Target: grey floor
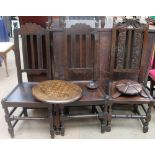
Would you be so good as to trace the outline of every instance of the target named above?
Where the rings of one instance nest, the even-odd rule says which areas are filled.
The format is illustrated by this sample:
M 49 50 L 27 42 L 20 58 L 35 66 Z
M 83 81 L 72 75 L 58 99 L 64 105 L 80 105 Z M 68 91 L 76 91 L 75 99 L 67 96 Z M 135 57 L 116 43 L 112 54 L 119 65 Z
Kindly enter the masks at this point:
M 100 122 L 96 119 L 82 119 L 66 121 L 65 123 L 66 133 L 65 131 L 65 136 L 56 135 L 55 139 L 115 139 L 119 138 L 124 139 L 147 139 L 151 138 L 154 139 L 155 137 L 155 111 L 153 108 L 152 111 L 152 118 L 149 127 L 149 132 L 147 133 L 143 133 L 140 121 L 131 119 L 113 119 L 112 122 L 112 128 L 111 132 L 102 134 L 100 132 Z M 15 128 L 15 139 L 43 139 L 47 138 L 48 139 L 50 138 L 49 131 L 49 125 L 47 121 L 39 121 L 34 120 L 36 121 L 20 121 Z M 4 64 L 0 68 L 0 99 L 6 96 L 14 87 L 17 83 L 17 79 L 15 61 L 14 53 L 10 52 L 9 54 L 8 52 L 8 59 L 9 77 L 6 77 L 6 74 Z M 8 135 L 7 125 L 4 118 L 4 112 L 1 105 L 0 107 L 0 138 L 4 138 L 8 139 L 10 138 L 9 133 Z M 28 112 L 33 115 L 39 114 L 43 114 L 47 111 L 43 110 L 32 110 Z

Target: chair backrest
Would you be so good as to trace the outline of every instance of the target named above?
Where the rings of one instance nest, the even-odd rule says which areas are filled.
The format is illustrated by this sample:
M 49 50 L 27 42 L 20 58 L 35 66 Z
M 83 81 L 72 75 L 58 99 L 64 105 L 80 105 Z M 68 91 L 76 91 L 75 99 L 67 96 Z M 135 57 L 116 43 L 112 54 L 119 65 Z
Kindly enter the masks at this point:
M 114 80 L 128 79 L 135 80 L 141 83 L 145 81 L 146 75 L 146 69 L 145 71 L 146 63 L 147 40 L 148 38 L 148 26 L 144 24 L 140 24 L 139 21 L 133 19 L 127 20 L 122 23 L 120 23 L 114 26 L 112 30 L 112 45 L 111 52 L 110 71 L 111 79 Z
M 43 73 L 47 74 L 48 79 L 52 79 L 51 53 L 50 48 L 50 38 L 49 31 L 45 29 L 40 26 L 33 23 L 28 23 L 26 24 L 21 26 L 21 28 L 17 29 L 15 29 L 14 34 L 15 49 L 16 65 L 17 65 L 18 81 L 19 83 L 23 82 L 22 75 L 23 72 L 26 72 L 28 74 L 33 74 L 40 75 L 38 74 Z M 23 60 L 23 66 L 22 63 L 22 58 Z
M 68 80 L 96 80 L 96 72 L 97 52 L 97 31 L 89 26 L 85 24 L 76 24 L 72 26 L 70 27 L 72 28 L 67 28 L 65 32 L 64 38 L 65 48 L 65 73 L 65 79 Z

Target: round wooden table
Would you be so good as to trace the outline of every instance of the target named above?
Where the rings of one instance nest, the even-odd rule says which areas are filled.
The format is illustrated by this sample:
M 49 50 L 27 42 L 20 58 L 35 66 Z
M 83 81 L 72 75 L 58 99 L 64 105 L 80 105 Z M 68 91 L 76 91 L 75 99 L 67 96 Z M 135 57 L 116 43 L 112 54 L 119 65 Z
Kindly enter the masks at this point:
M 53 116 L 54 116 L 54 112 L 56 110 L 57 111 L 55 115 L 59 115 L 60 116 L 60 120 L 57 121 L 59 121 L 61 122 L 60 131 L 57 130 L 60 130 L 56 128 L 57 131 L 55 132 L 57 133 L 61 132 L 61 135 L 64 135 L 64 119 L 64 104 L 70 103 L 75 101 L 81 98 L 82 94 L 82 90 L 80 86 L 71 82 L 60 80 L 49 80 L 40 83 L 32 88 L 32 93 L 35 98 L 41 101 L 49 104 L 49 111 L 50 129 L 50 133 L 52 138 L 54 138 L 54 122 L 55 122 Z M 56 118 L 58 118 L 59 117 L 54 117 Z M 54 110 L 54 107 L 56 109 Z

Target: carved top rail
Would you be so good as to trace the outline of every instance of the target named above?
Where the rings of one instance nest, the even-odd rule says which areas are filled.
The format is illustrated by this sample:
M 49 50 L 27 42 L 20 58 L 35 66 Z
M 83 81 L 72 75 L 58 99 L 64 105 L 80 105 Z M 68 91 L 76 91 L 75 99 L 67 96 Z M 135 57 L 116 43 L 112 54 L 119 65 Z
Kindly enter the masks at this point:
M 22 35 L 23 33 L 23 35 L 26 34 L 24 35 L 32 34 L 30 35 L 35 34 L 37 34 L 35 33 L 40 34 L 44 34 L 45 33 L 45 29 L 39 25 L 38 25 L 34 23 L 26 23 L 26 24 L 21 26 L 21 27 L 18 31 L 18 33 Z
M 143 23 L 140 23 L 139 19 L 135 18 L 131 19 L 124 18 L 122 22 L 117 23 L 115 26 L 118 28 L 122 28 L 135 29 L 144 29 L 148 27 L 148 25 Z

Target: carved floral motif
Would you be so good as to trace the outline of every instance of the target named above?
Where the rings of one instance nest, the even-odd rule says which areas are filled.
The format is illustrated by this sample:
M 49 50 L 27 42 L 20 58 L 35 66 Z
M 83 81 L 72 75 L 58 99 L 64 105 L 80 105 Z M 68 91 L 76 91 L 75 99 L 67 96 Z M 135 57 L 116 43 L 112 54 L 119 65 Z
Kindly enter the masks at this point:
M 123 31 L 119 33 L 118 38 L 118 44 L 117 53 L 116 64 L 117 64 L 116 68 L 119 69 L 123 68 L 124 66 L 125 53 L 125 49 L 126 37 L 126 31 Z
M 135 69 L 138 68 L 139 68 L 140 63 L 140 59 L 141 55 L 142 45 L 143 37 L 142 32 L 138 31 L 135 30 L 134 35 L 133 50 L 135 52 L 132 53 L 131 62 L 131 68 Z

